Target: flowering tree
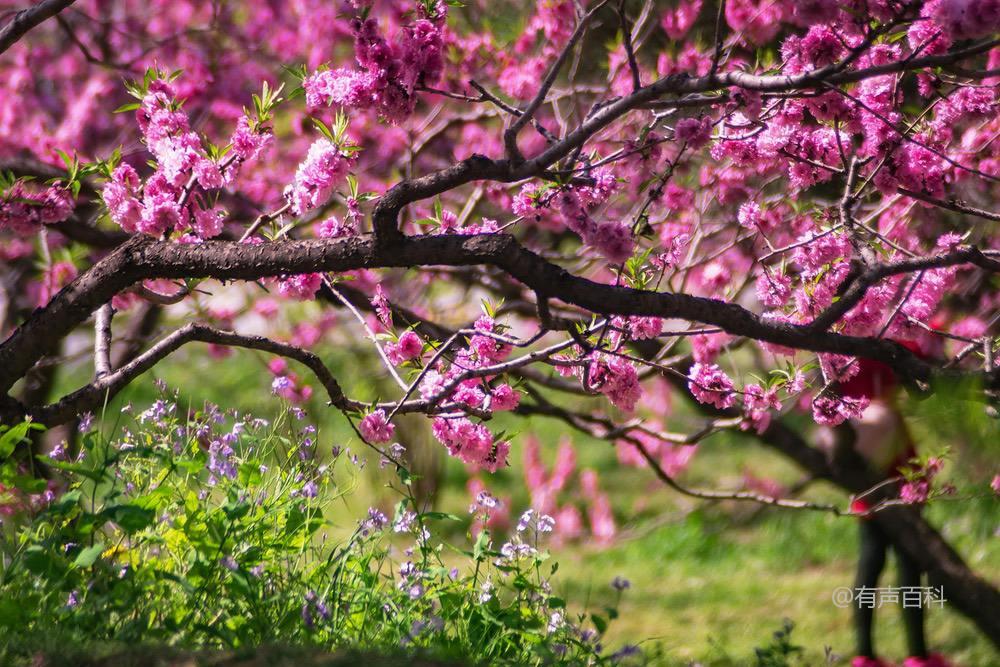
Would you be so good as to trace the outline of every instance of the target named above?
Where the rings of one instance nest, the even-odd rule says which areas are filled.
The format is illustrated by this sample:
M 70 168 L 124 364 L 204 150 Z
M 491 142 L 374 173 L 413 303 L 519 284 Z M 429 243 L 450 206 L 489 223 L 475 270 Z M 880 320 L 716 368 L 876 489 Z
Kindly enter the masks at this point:
M 316 382 L 367 443 L 392 460 L 397 415 L 424 414 L 441 446 L 475 470 L 497 471 L 518 447 L 489 425 L 496 412 L 546 416 L 618 445 L 623 463 L 646 465 L 666 484 L 687 495 L 849 513 L 760 491 L 727 492 L 687 489 L 674 479 L 698 440 L 721 429 L 745 429 L 819 478 L 861 494 L 878 482 L 851 447 L 850 420 L 865 411 L 867 401 L 838 392 L 865 359 L 881 362 L 916 397 L 968 382 L 975 398 L 994 411 L 1000 374 L 994 362 L 1000 257 L 995 198 L 1000 188 L 1000 3 L 995 0 L 639 2 L 549 0 L 501 9 L 482 1 L 453 11 L 437 0 L 226 3 L 191 0 L 143 3 L 46 0 L 10 16 L 0 32 L 4 93 L 0 100 L 0 234 L 4 291 L 0 361 L 0 422 L 59 426 L 100 408 L 134 379 L 191 342 L 207 343 L 213 355 L 244 347 L 272 355 L 273 392 L 295 402 L 308 399 Z M 1000 635 L 1000 592 L 975 573 L 907 503 L 928 497 L 930 471 L 899 500 L 882 501 L 873 517 L 995 642 Z M 311 349 L 323 337 L 370 350 L 397 389 L 389 401 L 358 400 Z M 65 396 L 49 396 L 54 376 L 86 326 L 93 331 L 93 380 Z M 574 467 L 565 455 L 549 476 L 530 442 L 527 459 L 533 498 L 552 510 Z M 667 395 L 689 397 L 711 420 L 694 434 L 666 430 Z M 614 532 L 606 499 L 592 473 L 580 473 L 598 537 Z M 825 450 L 781 416 L 799 408 L 839 435 Z M 580 395 L 603 395 L 602 411 L 572 407 Z M 162 316 L 166 306 L 184 313 L 181 326 Z M 307 317 L 288 304 L 316 299 Z M 212 293 L 231 296 L 225 309 L 210 299 Z

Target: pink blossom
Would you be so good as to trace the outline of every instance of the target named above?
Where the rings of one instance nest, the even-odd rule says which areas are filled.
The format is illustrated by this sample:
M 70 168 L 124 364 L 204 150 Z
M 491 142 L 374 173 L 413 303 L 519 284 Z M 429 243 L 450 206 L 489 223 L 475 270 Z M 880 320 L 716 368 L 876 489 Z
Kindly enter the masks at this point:
M 469 464 L 494 472 L 506 463 L 510 447 L 507 441 L 494 442 L 492 433 L 482 424 L 475 423 L 466 418 L 451 419 L 439 417 L 433 421 L 432 431 L 436 439 L 446 446 L 450 454 Z
M 925 503 L 929 497 L 930 489 L 930 483 L 928 479 L 921 478 L 911 481 L 904 482 L 900 489 L 900 499 L 907 504 L 918 504 Z
M 996 0 L 938 0 L 926 3 L 924 14 L 928 14 L 938 26 L 954 39 L 974 39 L 990 35 L 1000 23 L 1000 3 Z
M 564 189 L 556 195 L 556 204 L 566 226 L 580 236 L 585 243 L 593 247 L 608 260 L 614 263 L 622 263 L 630 257 L 634 249 L 635 241 L 629 227 L 622 223 L 610 221 L 598 222 L 591 217 L 585 206 L 584 197 L 594 199 L 595 193 L 589 190 L 581 192 L 571 189 Z
M 781 410 L 781 403 L 777 396 L 777 389 L 773 388 L 765 389 L 759 384 L 754 383 L 744 386 L 743 403 L 744 413 L 747 419 L 754 428 L 759 431 L 766 427 L 769 422 L 770 410 Z
M 702 6 L 702 0 L 682 0 L 675 8 L 665 10 L 661 16 L 660 25 L 671 39 L 678 40 L 684 37 L 695 22 Z
M 705 145 L 710 141 L 713 123 L 710 117 L 705 116 L 700 119 L 690 118 L 685 118 L 678 121 L 675 127 L 675 140 L 685 143 L 693 149 L 697 150 Z
M 689 380 L 688 387 L 698 402 L 713 405 L 718 408 L 723 409 L 729 408 L 735 403 L 736 397 L 732 380 L 716 364 L 704 364 L 699 362 L 692 365 L 688 375 Z
M 629 412 L 634 410 L 636 402 L 641 395 L 642 390 L 639 382 L 638 373 L 633 363 L 621 357 L 615 356 L 597 357 L 592 360 L 589 367 L 589 380 L 592 387 L 606 396 L 616 407 Z
M 212 238 L 219 235 L 223 229 L 225 217 L 223 211 L 216 208 L 206 209 L 195 208 L 193 214 L 192 227 L 201 239 Z
M 425 19 L 419 19 L 405 28 L 401 46 L 401 80 L 405 89 L 411 94 L 418 85 L 434 85 L 440 77 L 443 65 L 443 41 L 440 25 Z
M 358 427 L 361 434 L 366 440 L 372 443 L 383 443 L 388 442 L 394 437 L 395 427 L 386 417 L 384 410 L 378 409 L 367 415 L 359 422 Z
M 813 400 L 812 404 L 814 420 L 819 424 L 830 426 L 836 426 L 848 419 L 859 419 L 870 403 L 869 397 L 823 396 Z
M 242 160 L 247 161 L 256 159 L 273 139 L 273 135 L 270 131 L 259 129 L 255 131 L 251 130 L 247 117 L 241 117 L 230 140 L 234 155 Z
M 787 302 L 791 294 L 791 278 L 783 272 L 776 272 L 764 270 L 756 277 L 756 294 L 761 304 L 768 308 L 780 308 Z
M 200 186 L 207 190 L 220 188 L 224 183 L 224 178 L 219 164 L 211 160 L 205 159 L 201 159 L 196 162 L 194 166 L 194 173 Z
M 536 57 L 517 62 L 513 62 L 500 72 L 497 84 L 504 93 L 518 100 L 528 100 L 534 95 L 547 67 L 547 59 L 540 57 Z
M 774 38 L 781 26 L 781 9 L 780 4 L 771 0 L 729 0 L 725 6 L 725 19 L 732 30 L 743 38 L 755 44 L 761 44 Z
M 737 217 L 740 225 L 748 229 L 758 229 L 761 222 L 762 213 L 760 207 L 756 202 L 748 201 L 741 205 Z
M 627 327 L 630 339 L 637 340 L 654 339 L 662 333 L 663 323 L 662 318 L 654 317 L 630 316 L 627 321 Z
M 284 297 L 302 300 L 311 300 L 322 284 L 322 274 L 318 273 L 308 273 L 306 274 L 299 274 L 285 277 L 279 280 L 279 293 Z
M 635 243 L 631 230 L 627 225 L 615 222 L 606 222 L 598 225 L 589 242 L 593 246 L 610 262 L 618 264 L 622 263 L 629 259 L 634 251 Z
M 125 231 L 131 233 L 136 231 L 141 215 L 141 206 L 136 197 L 140 183 L 139 176 L 133 168 L 126 163 L 121 163 L 112 173 L 112 177 L 104 187 L 102 193 L 103 200 L 108 209 L 111 219 Z
M 418 335 L 413 331 L 406 331 L 399 337 L 398 341 L 388 343 L 385 347 L 386 354 L 392 363 L 396 365 L 418 358 L 421 354 L 423 350 L 423 343 Z
M 504 383 L 493 389 L 491 393 L 491 401 L 490 406 L 493 411 L 507 411 L 515 409 L 518 405 L 520 401 L 520 394 L 511 385 Z
M 423 379 L 418 387 L 421 397 L 426 400 L 434 399 L 440 396 L 445 387 L 446 379 L 442 374 L 435 370 L 430 370 L 425 373 Z
M 711 363 L 716 359 L 723 348 L 731 338 L 725 334 L 718 333 L 714 334 L 697 334 L 689 337 L 691 345 L 693 358 L 696 362 L 707 363 Z
M 321 238 L 342 238 L 356 235 L 359 232 L 349 219 L 342 221 L 335 216 L 332 216 L 320 222 L 316 229 L 317 236 Z
M 286 190 L 286 196 L 291 203 L 293 212 L 300 215 L 326 202 L 332 193 L 335 186 L 341 182 L 353 162 L 352 158 L 326 138 L 320 138 L 312 144 L 304 161 L 299 165 L 293 181 Z

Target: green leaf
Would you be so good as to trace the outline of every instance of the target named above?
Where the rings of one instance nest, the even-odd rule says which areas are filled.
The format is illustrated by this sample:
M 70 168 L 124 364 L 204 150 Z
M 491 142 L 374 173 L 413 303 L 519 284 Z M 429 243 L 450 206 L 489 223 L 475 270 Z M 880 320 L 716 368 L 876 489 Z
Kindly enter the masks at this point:
M 28 611 L 27 607 L 22 605 L 22 601 L 11 599 L 2 599 L 0 602 L 0 627 L 16 627 L 22 623 Z
M 22 560 L 26 569 L 33 574 L 41 576 L 49 574 L 53 572 L 57 569 L 57 562 L 45 548 L 39 545 L 32 545 L 25 549 Z
M 58 461 L 46 456 L 38 456 L 37 458 L 54 468 L 82 476 L 97 482 L 104 480 L 106 475 L 105 471 L 97 469 L 93 469 L 81 464 Z
M 435 511 L 431 511 L 420 514 L 421 517 L 427 519 L 445 520 L 454 521 L 461 521 L 462 518 L 454 514 Z
M 251 507 L 248 502 L 229 501 L 222 508 L 229 520 L 234 522 L 245 516 L 250 511 Z
M 140 108 L 141 104 L 137 102 L 132 103 L 128 103 L 120 106 L 113 111 L 115 114 L 128 112 L 137 110 Z
M 93 565 L 99 558 L 105 549 L 105 544 L 99 541 L 93 545 L 81 550 L 74 561 L 74 566 L 81 568 L 87 568 Z
M 48 506 L 47 512 L 59 515 L 67 513 L 78 506 L 82 495 L 81 490 L 73 490 L 64 494 L 57 500 Z
M 102 515 L 119 525 L 125 532 L 132 533 L 140 531 L 152 524 L 155 515 L 153 511 L 133 504 L 125 504 L 106 508 L 102 513 Z
M 0 434 L 0 458 L 5 458 L 11 455 L 18 444 L 24 440 L 30 430 L 44 430 L 43 426 L 31 422 L 25 421 L 5 431 Z
M 490 541 L 490 534 L 488 530 L 482 530 L 478 535 L 473 550 L 473 556 L 475 560 L 482 560 L 487 551 Z
M 44 492 L 47 486 L 47 481 L 44 479 L 23 475 L 16 475 L 10 480 L 13 486 L 19 490 L 27 494 L 36 494 Z
M 597 614 L 591 614 L 591 619 L 595 627 L 601 635 L 606 632 L 608 625 L 608 621 L 603 617 Z

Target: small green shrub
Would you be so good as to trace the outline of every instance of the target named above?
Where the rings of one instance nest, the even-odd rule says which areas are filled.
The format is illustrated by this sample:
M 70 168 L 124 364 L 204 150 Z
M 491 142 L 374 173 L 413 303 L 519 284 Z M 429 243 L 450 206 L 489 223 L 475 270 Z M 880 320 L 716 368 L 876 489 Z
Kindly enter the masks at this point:
M 94 430 L 83 434 L 78 456 L 58 449 L 43 460 L 67 480 L 62 489 L 44 489 L 9 463 L 3 468 L 0 609 L 0 662 L 28 663 L 34 655 L 101 647 L 102 652 L 143 644 L 198 648 L 239 648 L 273 644 L 415 653 L 492 664 L 601 664 L 628 661 L 635 648 L 606 652 L 600 639 L 617 610 L 609 608 L 598 614 L 571 613 L 565 601 L 552 594 L 549 580 L 558 570 L 540 543 L 551 519 L 526 513 L 510 541 L 498 547 L 486 529 L 462 546 L 436 540 L 435 526 L 468 518 L 415 510 L 405 469 L 399 468 L 400 496 L 391 517 L 374 507 L 351 527 L 330 517 L 353 487 L 362 459 L 342 446 L 317 457 L 318 434 L 293 407 L 271 422 L 207 406 L 199 411 L 183 410 L 166 395 L 141 415 L 122 415 L 127 425 L 106 436 Z M 477 504 L 476 512 L 489 512 L 489 496 Z

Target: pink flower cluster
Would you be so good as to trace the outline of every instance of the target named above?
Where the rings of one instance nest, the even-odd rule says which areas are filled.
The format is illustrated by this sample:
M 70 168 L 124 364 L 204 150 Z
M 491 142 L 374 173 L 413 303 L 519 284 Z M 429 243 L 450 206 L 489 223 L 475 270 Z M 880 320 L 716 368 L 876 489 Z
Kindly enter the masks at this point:
M 524 480 L 530 495 L 532 509 L 539 514 L 552 516 L 555 521 L 555 539 L 559 543 L 582 537 L 584 533 L 584 512 L 586 512 L 590 535 L 603 543 L 610 541 L 616 535 L 616 527 L 608 495 L 600 489 L 597 474 L 591 470 L 578 471 L 576 453 L 571 441 L 567 438 L 561 440 L 551 470 L 541 460 L 541 444 L 537 437 L 529 436 L 524 440 L 523 459 Z M 575 498 L 567 496 L 571 490 L 576 490 Z M 578 477 L 578 484 L 571 484 L 574 477 Z
M 307 273 L 294 275 L 283 277 L 278 280 L 278 291 L 282 296 L 299 300 L 309 300 L 314 298 L 315 294 L 322 285 L 322 274 L 318 273 Z
M 377 409 L 364 417 L 358 424 L 358 428 L 362 436 L 369 442 L 377 444 L 389 442 L 393 437 L 395 433 L 395 427 L 388 419 L 383 409 Z
M 933 480 L 940 472 L 943 467 L 943 460 L 932 456 L 920 470 L 901 485 L 900 492 L 900 499 L 907 504 L 921 504 L 927 502 L 933 489 Z M 947 492 L 950 488 L 953 492 L 954 487 L 946 486 L 942 488 Z
M 923 15 L 928 16 L 954 40 L 975 39 L 994 33 L 1000 24 L 1000 0 L 933 0 L 924 5 Z
M 711 117 L 705 116 L 699 119 L 691 118 L 685 118 L 678 121 L 675 127 L 674 133 L 675 139 L 688 145 L 692 149 L 696 150 L 704 146 L 710 141 L 713 125 Z
M 470 336 L 468 347 L 459 350 L 450 366 L 446 367 L 443 360 L 436 369 L 427 370 L 418 388 L 423 399 L 439 402 L 449 399 L 459 404 L 494 411 L 512 410 L 519 404 L 520 395 L 510 384 L 502 383 L 490 386 L 491 377 L 472 377 L 459 381 L 461 375 L 467 371 L 489 367 L 502 361 L 511 353 L 511 346 L 490 334 L 497 334 L 498 327 L 491 316 L 483 315 L 475 322 L 474 329 L 478 332 Z M 503 441 L 495 442 L 492 434 L 486 426 L 464 418 L 453 419 L 437 418 L 433 430 L 435 437 L 446 446 L 451 454 L 471 465 L 479 466 L 493 472 L 505 464 L 510 444 Z
M 304 81 L 307 103 L 311 110 L 333 104 L 351 108 L 376 110 L 381 117 L 391 122 L 398 122 L 411 114 L 415 105 L 415 91 L 421 86 L 432 86 L 440 78 L 444 62 L 443 55 L 446 12 L 443 3 L 439 3 L 436 15 L 428 18 L 418 18 L 402 28 L 395 44 L 390 44 L 380 32 L 376 19 L 356 20 L 353 25 L 355 36 L 355 56 L 360 70 L 347 67 L 331 70 L 317 71 Z
M 674 40 L 682 39 L 692 27 L 702 7 L 702 0 L 682 0 L 675 8 L 665 10 L 661 16 L 660 25 L 670 38 Z
M 610 221 L 597 222 L 589 214 L 578 192 L 572 189 L 565 189 L 556 195 L 556 205 L 565 225 L 580 236 L 586 244 L 595 248 L 600 254 L 613 263 L 621 263 L 627 260 L 632 254 L 635 244 L 631 231 L 624 223 Z
M 723 409 L 731 407 L 736 402 L 736 394 L 733 382 L 725 372 L 718 366 L 714 364 L 707 364 L 696 362 L 691 367 L 688 374 L 689 381 L 688 386 L 694 397 L 701 403 L 713 405 L 718 408 Z
M 325 137 L 316 140 L 310 147 L 306 157 L 297 169 L 292 183 L 286 188 L 285 196 L 291 204 L 292 213 L 300 215 L 327 202 L 334 189 L 346 176 L 349 169 L 353 163 L 353 157 Z
M 58 186 L 50 186 L 40 191 L 29 190 L 22 181 L 17 181 L 5 192 L 0 193 L 0 231 L 10 230 L 17 234 L 26 236 L 36 233 L 40 225 L 57 223 L 67 219 L 72 214 L 73 202 L 70 192 Z
M 642 391 L 639 381 L 638 372 L 633 362 L 616 355 L 603 355 L 596 353 L 591 357 L 587 378 L 590 384 L 590 388 L 598 391 L 603 394 L 617 407 L 628 412 L 633 411 Z
M 438 417 L 433 422 L 432 431 L 436 439 L 446 446 L 450 454 L 468 464 L 486 469 L 490 472 L 495 472 L 502 466 L 506 465 L 510 449 L 510 443 L 506 441 L 495 441 L 493 435 L 485 425 L 476 423 L 466 418 L 448 418 Z
M 391 363 L 398 365 L 419 358 L 423 350 L 423 343 L 418 335 L 413 331 L 406 331 L 401 335 L 397 341 L 390 342 L 385 345 L 385 352 Z
M 860 418 L 869 405 L 870 401 L 869 397 L 861 396 L 856 398 L 844 396 L 821 396 L 813 400 L 812 404 L 813 418 L 819 424 L 830 426 L 836 426 L 849 419 L 856 419 Z
M 101 193 L 112 220 L 128 233 L 138 232 L 159 237 L 171 231 L 183 231 L 189 227 L 201 238 L 210 238 L 222 233 L 225 212 L 208 204 L 200 197 L 190 196 L 196 183 L 205 191 L 216 190 L 231 182 L 241 162 L 257 157 L 272 137 L 266 129 L 251 130 L 248 119 L 242 116 L 232 138 L 233 158 L 222 164 L 208 158 L 198 134 L 191 130 L 188 117 L 175 99 L 176 91 L 173 85 L 159 78 L 151 82 L 136 114 L 136 119 L 148 150 L 156 160 L 156 170 L 143 184 L 136 170 L 127 163 L 117 165 Z
M 770 422 L 772 410 L 777 411 L 781 409 L 781 402 L 776 388 L 765 388 L 755 382 L 744 386 L 743 393 L 743 412 L 746 420 L 741 426 L 744 430 L 752 428 L 759 433 L 766 429 Z

